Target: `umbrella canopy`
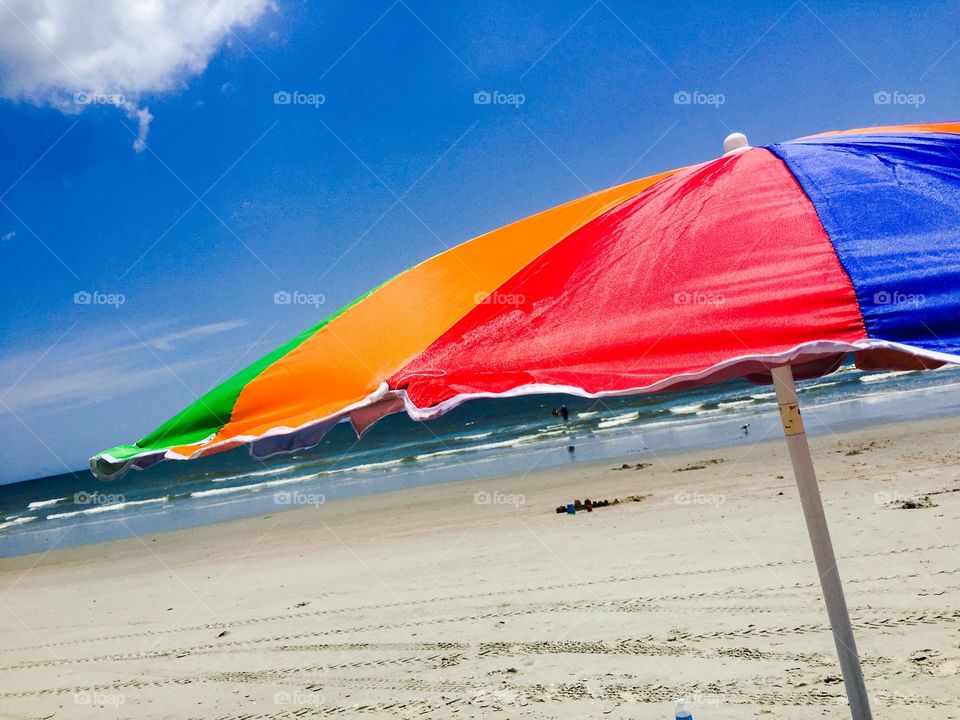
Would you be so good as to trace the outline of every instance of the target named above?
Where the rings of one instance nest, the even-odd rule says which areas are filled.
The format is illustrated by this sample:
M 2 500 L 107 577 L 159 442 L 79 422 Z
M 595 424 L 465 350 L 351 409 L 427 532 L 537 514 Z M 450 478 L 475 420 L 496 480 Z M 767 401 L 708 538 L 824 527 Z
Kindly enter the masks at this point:
M 416 420 L 430 419 L 472 398 L 555 392 L 595 397 L 685 388 L 740 376 L 769 380 L 769 367 L 790 363 L 799 378 L 830 372 L 852 350 L 863 368 L 923 368 L 960 360 L 960 123 L 882 127 L 829 133 L 765 147 L 736 149 L 723 157 L 604 190 L 480 236 L 407 270 L 250 365 L 134 444 L 116 446 L 91 458 L 92 472 L 106 478 L 165 459 L 188 459 L 247 444 L 257 457 L 314 446 L 335 423 L 349 419 L 359 433 L 385 414 L 405 410 Z
M 408 270 L 264 357 L 136 443 L 113 448 L 91 459 L 93 472 L 106 478 L 165 459 L 188 459 L 248 443 L 257 457 L 312 446 L 337 422 L 348 419 L 359 433 L 383 416 L 404 410 L 414 419 L 430 419 L 472 398 L 556 392 L 596 397 L 686 388 L 740 376 L 773 382 L 853 719 L 872 718 L 854 637 L 794 385 L 795 376 L 812 377 L 836 370 L 850 351 L 862 369 L 922 369 L 960 360 L 960 123 L 887 127 L 831 133 L 753 149 L 742 135 L 728 137 L 723 158 L 618 186 L 563 205 L 470 241 Z

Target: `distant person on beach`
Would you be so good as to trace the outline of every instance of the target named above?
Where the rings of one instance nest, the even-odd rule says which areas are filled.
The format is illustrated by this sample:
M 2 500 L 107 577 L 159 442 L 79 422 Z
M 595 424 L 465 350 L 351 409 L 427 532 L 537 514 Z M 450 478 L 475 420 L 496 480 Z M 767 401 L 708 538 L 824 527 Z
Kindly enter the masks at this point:
M 559 412 L 564 422 L 568 421 L 569 416 L 569 412 L 566 406 L 562 405 Z

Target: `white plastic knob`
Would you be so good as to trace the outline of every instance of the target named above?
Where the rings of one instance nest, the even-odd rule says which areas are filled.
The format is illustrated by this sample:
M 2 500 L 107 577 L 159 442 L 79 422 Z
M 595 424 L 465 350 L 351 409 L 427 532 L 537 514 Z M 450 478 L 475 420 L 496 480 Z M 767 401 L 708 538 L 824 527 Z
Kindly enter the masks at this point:
M 746 135 L 739 132 L 734 132 L 727 136 L 724 141 L 723 144 L 724 155 L 727 155 L 742 151 L 750 148 L 750 146 Z

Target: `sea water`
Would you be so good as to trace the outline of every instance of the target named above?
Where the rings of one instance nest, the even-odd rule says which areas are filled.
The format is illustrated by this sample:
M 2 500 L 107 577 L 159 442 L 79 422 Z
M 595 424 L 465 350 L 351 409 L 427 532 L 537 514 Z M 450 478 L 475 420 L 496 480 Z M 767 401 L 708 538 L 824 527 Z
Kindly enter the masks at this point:
M 241 449 L 189 462 L 167 462 L 107 483 L 96 479 L 86 470 L 0 486 L 0 556 L 15 555 L 270 513 L 300 506 L 317 506 L 348 497 L 424 485 L 599 460 L 749 443 L 781 435 L 774 390 L 739 380 L 677 393 L 590 400 L 555 394 L 470 402 L 433 421 L 417 424 L 402 414 L 383 419 L 359 441 L 347 424 L 335 427 L 316 448 L 258 462 Z M 848 364 L 830 376 L 797 384 L 810 433 L 843 431 L 864 425 L 960 413 L 960 368 L 950 366 L 934 371 L 861 373 Z M 572 411 L 568 423 L 550 412 L 564 404 Z

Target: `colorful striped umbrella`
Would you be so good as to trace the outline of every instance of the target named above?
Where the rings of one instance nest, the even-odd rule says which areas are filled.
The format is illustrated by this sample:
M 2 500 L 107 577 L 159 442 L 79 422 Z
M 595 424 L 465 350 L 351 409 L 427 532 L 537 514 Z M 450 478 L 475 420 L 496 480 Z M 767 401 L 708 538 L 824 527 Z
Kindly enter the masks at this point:
M 960 123 L 873 128 L 824 134 L 752 149 L 741 135 L 728 138 L 723 157 L 604 190 L 480 236 L 409 269 L 268 354 L 134 444 L 114 447 L 90 459 L 93 472 L 104 478 L 166 459 L 189 459 L 247 444 L 256 458 L 312 446 L 335 424 L 346 419 L 360 432 L 385 415 L 404 410 L 417 421 L 433 418 L 472 398 L 560 392 L 591 398 L 689 388 L 740 376 L 775 382 L 855 718 L 870 717 L 853 640 L 799 414 L 792 380 L 831 373 L 851 351 L 864 369 L 919 369 L 960 362 Z

